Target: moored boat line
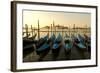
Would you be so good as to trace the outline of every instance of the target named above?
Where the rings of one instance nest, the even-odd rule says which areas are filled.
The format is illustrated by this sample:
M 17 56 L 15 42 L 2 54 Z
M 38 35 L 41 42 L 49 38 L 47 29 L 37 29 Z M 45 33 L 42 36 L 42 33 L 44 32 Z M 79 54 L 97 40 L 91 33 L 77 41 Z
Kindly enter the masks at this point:
M 76 48 L 83 51 L 83 52 L 88 50 L 88 52 L 91 48 L 90 47 L 91 45 L 90 40 L 91 42 L 90 38 L 85 34 L 86 35 L 82 35 L 78 34 L 77 36 L 73 34 L 70 36 L 66 33 L 65 32 L 65 36 L 63 39 L 62 37 L 60 33 L 59 33 L 57 37 L 56 37 L 54 33 L 50 36 L 52 37 L 48 37 L 48 33 L 46 36 L 42 37 L 38 40 L 35 40 L 35 37 L 34 39 L 26 38 L 28 39 L 23 38 L 23 44 L 24 42 L 23 47 L 23 51 L 25 49 L 27 49 L 27 51 L 31 48 L 32 49 L 34 50 L 30 50 L 32 51 L 30 52 L 35 51 L 36 51 L 37 55 L 41 56 L 39 57 L 39 61 L 42 61 L 44 57 L 48 54 L 51 49 L 52 53 L 52 56 L 53 60 L 56 60 L 59 55 L 60 51 L 60 49 L 64 49 L 65 50 L 65 54 L 69 54 L 70 53 L 72 48 L 74 47 L 78 47 Z M 32 44 L 34 44 L 32 45 L 31 46 L 31 47 L 24 48 L 27 44 L 29 47 L 31 43 Z M 38 35 L 35 34 L 34 36 L 36 37 Z M 35 50 L 34 49 L 34 46 L 32 46 L 35 45 Z M 88 41 L 87 42 L 87 37 L 88 37 Z M 22 52 L 25 54 L 27 53 Z

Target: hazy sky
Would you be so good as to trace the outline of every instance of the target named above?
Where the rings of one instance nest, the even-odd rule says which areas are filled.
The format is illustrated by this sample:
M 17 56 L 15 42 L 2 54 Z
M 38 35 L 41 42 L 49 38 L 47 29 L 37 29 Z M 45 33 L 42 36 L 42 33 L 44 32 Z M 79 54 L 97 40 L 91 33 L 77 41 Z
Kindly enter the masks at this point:
M 77 26 L 82 27 L 86 26 L 90 27 L 91 23 L 91 14 L 89 13 L 79 13 L 65 12 L 55 12 L 41 11 L 32 11 L 24 10 L 23 13 L 23 25 L 24 27 L 26 23 L 27 24 L 30 26 L 32 25 L 36 27 L 37 27 L 38 20 L 39 18 L 40 27 L 43 27 L 49 25 L 50 26 L 53 22 L 54 20 L 55 24 L 55 25 L 59 25 L 57 24 L 61 25 L 73 27 L 73 25 L 74 23 L 77 28 Z

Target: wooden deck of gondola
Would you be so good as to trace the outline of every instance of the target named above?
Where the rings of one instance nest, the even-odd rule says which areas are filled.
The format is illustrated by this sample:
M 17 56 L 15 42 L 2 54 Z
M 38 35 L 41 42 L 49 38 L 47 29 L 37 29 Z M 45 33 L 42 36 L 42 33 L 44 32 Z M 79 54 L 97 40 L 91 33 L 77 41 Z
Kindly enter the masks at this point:
M 87 51 L 83 52 L 79 50 L 77 49 L 79 48 L 73 47 L 71 50 L 71 52 L 67 54 L 65 54 L 65 51 L 62 47 L 59 54 L 56 60 L 58 61 L 63 60 L 67 60 L 65 61 L 70 60 L 77 60 L 86 59 L 90 59 L 91 58 L 91 54 L 88 52 Z M 39 57 L 34 50 L 33 52 L 27 55 L 23 60 L 23 62 L 38 62 L 39 58 Z M 49 52 L 45 57 L 44 59 L 43 57 L 43 61 L 53 61 L 52 56 L 52 52 L 51 49 Z

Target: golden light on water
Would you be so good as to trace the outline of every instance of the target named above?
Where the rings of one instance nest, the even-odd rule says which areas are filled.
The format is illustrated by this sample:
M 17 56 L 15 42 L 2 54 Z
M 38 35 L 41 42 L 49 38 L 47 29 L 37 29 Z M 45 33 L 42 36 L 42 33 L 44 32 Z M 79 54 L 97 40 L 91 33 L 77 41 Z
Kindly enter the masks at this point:
M 79 13 L 65 12 L 54 12 L 40 11 L 32 11 L 24 10 L 23 13 L 23 27 L 24 27 L 26 23 L 30 28 L 31 24 L 32 26 L 37 28 L 38 26 L 38 21 L 39 19 L 40 28 L 43 27 L 48 26 L 46 25 L 50 26 L 53 22 L 54 20 L 55 25 L 59 25 L 58 24 L 60 25 L 73 27 L 73 25 L 74 23 L 76 27 L 87 27 L 85 26 L 90 27 L 91 25 L 91 14 L 89 13 Z

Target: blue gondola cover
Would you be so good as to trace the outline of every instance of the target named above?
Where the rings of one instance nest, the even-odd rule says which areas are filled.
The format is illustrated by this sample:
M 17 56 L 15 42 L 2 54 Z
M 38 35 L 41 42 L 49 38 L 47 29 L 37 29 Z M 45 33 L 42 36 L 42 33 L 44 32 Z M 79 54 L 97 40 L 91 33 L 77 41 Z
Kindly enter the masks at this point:
M 57 49 L 59 46 L 56 42 L 53 46 L 53 49 Z
M 67 49 L 71 49 L 72 48 L 72 44 L 68 43 L 70 44 L 65 44 L 64 48 L 65 47 Z
M 46 43 L 44 44 L 39 48 L 38 47 L 37 51 L 42 51 L 49 48 L 50 45 Z
M 78 43 L 77 46 L 80 48 L 86 48 L 82 43 Z

